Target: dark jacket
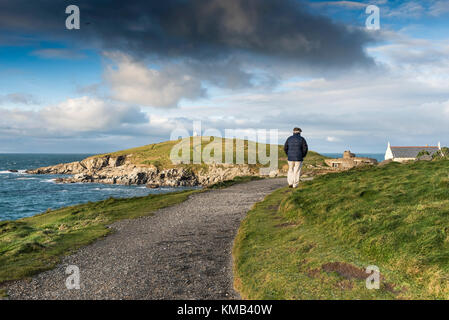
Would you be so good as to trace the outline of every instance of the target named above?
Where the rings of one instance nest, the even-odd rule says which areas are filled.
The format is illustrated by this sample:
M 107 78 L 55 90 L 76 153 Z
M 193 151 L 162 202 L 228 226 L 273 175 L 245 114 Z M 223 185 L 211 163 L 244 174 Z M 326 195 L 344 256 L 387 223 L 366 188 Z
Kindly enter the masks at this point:
M 307 154 L 308 150 L 308 146 L 306 141 L 299 133 L 295 133 L 287 139 L 284 146 L 284 150 L 288 157 L 288 161 L 303 161 L 303 158 L 305 158 Z

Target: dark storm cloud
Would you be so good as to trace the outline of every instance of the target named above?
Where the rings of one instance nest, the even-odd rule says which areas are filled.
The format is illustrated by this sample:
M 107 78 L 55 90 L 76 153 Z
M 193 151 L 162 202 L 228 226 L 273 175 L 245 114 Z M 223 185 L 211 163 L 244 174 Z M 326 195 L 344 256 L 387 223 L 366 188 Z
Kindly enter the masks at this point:
M 235 54 L 250 56 L 255 54 L 262 57 L 273 58 L 319 66 L 345 67 L 355 64 L 369 64 L 373 62 L 364 54 L 363 47 L 372 40 L 368 33 L 360 29 L 351 28 L 332 22 L 329 18 L 310 13 L 296 0 L 177 0 L 151 1 L 95 0 L 64 1 L 44 0 L 40 1 L 18 0 L 2 0 L 0 7 L 0 28 L 5 31 L 33 33 L 37 32 L 71 41 L 100 45 L 102 49 L 123 51 L 138 57 L 190 58 L 199 61 L 214 61 Z M 71 3 L 80 6 L 81 16 L 81 30 L 65 30 L 65 7 Z

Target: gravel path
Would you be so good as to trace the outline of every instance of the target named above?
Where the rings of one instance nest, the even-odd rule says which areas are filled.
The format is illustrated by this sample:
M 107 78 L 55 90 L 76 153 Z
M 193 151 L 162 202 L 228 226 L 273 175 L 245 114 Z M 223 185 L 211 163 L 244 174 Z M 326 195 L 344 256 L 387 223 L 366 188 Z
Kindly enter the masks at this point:
M 236 185 L 225 189 L 208 191 L 192 195 L 188 200 L 180 204 L 157 211 L 154 216 L 116 222 L 110 227 L 117 231 L 109 236 L 81 249 L 76 253 L 63 259 L 55 269 L 39 274 L 31 279 L 13 282 L 8 285 L 7 290 L 10 299 L 234 299 L 239 297 L 233 288 L 231 251 L 232 243 L 242 219 L 255 202 L 261 201 L 264 197 L 276 189 L 286 185 L 285 179 L 267 179 Z M 80 271 L 80 289 L 68 290 L 65 285 L 66 277 L 65 270 L 68 265 L 77 265 Z

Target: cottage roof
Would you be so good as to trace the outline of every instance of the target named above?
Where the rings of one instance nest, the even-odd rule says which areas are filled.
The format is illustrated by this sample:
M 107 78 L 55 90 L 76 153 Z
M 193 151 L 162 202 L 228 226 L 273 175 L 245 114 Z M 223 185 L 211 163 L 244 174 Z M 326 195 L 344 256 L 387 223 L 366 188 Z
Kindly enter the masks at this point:
M 418 154 L 422 151 L 426 151 L 431 155 L 432 155 L 439 150 L 439 148 L 434 146 L 412 146 L 410 147 L 391 147 L 391 150 L 394 158 L 416 158 Z

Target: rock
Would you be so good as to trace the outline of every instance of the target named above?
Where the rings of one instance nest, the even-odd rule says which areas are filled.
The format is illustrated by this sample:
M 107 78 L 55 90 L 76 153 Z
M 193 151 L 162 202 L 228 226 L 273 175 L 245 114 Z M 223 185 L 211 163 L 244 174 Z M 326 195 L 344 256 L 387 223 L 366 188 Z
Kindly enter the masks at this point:
M 156 189 L 160 187 L 160 186 L 159 184 L 151 183 L 146 185 L 147 188 Z
M 270 170 L 269 177 L 273 178 L 278 176 L 279 172 L 279 170 L 272 170 L 271 172 Z
M 124 165 L 125 161 L 126 161 L 126 157 L 124 156 L 119 156 L 116 158 L 109 158 L 108 162 L 108 166 L 111 167 L 118 167 Z
M 18 170 L 12 169 L 7 171 L 13 173 L 18 173 Z
M 241 176 L 258 175 L 258 169 L 245 165 L 222 165 L 214 163 L 209 166 L 206 171 L 194 172 L 191 169 L 180 167 L 161 170 L 153 166 L 141 166 L 130 163 L 129 155 L 116 157 L 106 156 L 100 157 L 88 158 L 78 162 L 63 164 L 26 171 L 27 173 L 38 174 L 66 174 L 72 176 L 65 178 L 59 178 L 56 182 L 61 183 L 92 182 L 108 184 L 136 185 L 159 186 L 167 186 L 171 187 L 186 186 L 208 185 Z M 273 172 L 270 176 L 275 176 L 278 174 Z

